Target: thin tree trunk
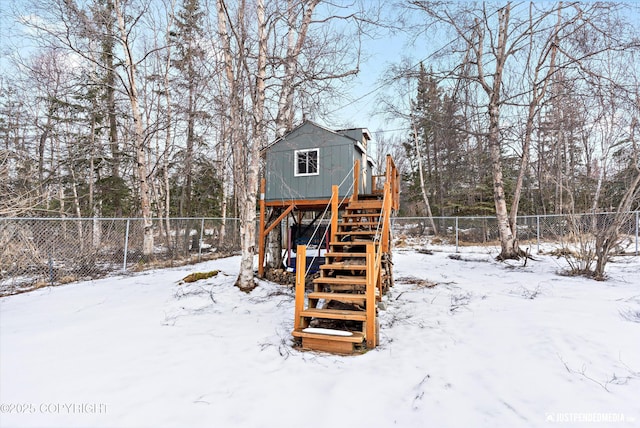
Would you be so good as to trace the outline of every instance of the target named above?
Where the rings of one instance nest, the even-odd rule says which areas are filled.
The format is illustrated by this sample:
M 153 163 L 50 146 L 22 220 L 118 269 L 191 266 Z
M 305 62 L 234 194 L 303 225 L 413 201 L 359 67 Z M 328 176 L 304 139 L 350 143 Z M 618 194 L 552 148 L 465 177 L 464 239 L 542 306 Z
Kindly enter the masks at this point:
M 76 177 L 73 168 L 70 169 L 72 180 L 71 184 L 74 201 L 75 212 L 78 219 L 82 218 L 80 203 L 78 195 Z M 84 242 L 82 222 L 81 220 L 77 220 L 77 230 L 79 246 L 79 249 L 81 253 L 84 251 Z
M 76 218 L 80 219 L 82 218 L 81 207 L 78 193 L 77 184 L 77 180 L 74 167 L 71 164 L 68 169 L 71 176 L 71 187 L 73 198 L 74 209 Z M 79 246 L 80 253 L 84 252 L 84 240 L 82 223 L 81 219 L 76 222 L 77 231 L 77 235 Z M 70 144 L 67 144 L 67 149 L 70 161 L 72 159 L 71 146 Z M 71 132 L 69 128 L 69 124 L 67 121 L 66 126 L 66 134 L 71 136 Z
M 115 93 L 116 75 L 114 65 L 113 41 L 114 39 L 113 29 L 114 0 L 106 0 L 105 34 L 105 39 L 102 43 L 103 48 L 104 64 L 106 73 L 105 78 L 106 102 L 109 127 L 109 145 L 111 153 L 111 173 L 114 183 L 120 185 L 119 181 L 120 175 L 120 150 L 118 138 L 118 130 Z M 122 216 L 122 207 L 119 190 L 114 196 L 114 210 L 116 216 Z
M 185 172 L 185 186 L 183 192 L 184 211 L 182 214 L 183 217 L 190 217 L 192 214 L 191 202 L 192 192 L 193 160 L 194 156 L 194 140 L 195 136 L 194 131 L 195 122 L 194 89 L 191 81 L 189 85 L 187 120 L 187 131 L 186 146 L 184 170 Z
M 227 171 L 223 170 L 223 178 L 221 186 L 222 186 L 222 193 L 221 216 L 221 225 L 219 231 L 219 245 L 225 245 L 226 235 L 226 227 L 227 217 L 228 201 L 227 203 L 228 196 L 226 176 L 226 172 Z
M 414 142 L 418 164 L 418 169 L 420 181 L 420 186 L 423 199 L 427 212 L 430 223 L 435 235 L 439 234 L 438 233 L 433 217 L 427 193 L 426 188 L 424 177 L 423 167 L 422 162 L 422 158 L 416 125 L 414 122 L 413 126 L 414 138 Z
M 602 141 L 602 147 L 603 149 L 600 161 L 600 170 L 599 172 L 595 190 L 594 191 L 593 201 L 591 211 L 595 214 L 598 210 L 600 194 L 601 194 L 606 171 L 607 169 L 607 160 L 609 156 L 609 144 Z
M 253 265 L 255 250 L 256 222 L 256 206 L 259 177 L 259 150 L 266 137 L 266 129 L 264 121 L 266 67 L 267 43 L 267 36 L 264 4 L 264 0 L 257 0 L 258 49 L 257 68 L 255 79 L 255 88 L 253 92 L 253 132 L 251 144 L 247 149 L 246 165 L 242 172 L 246 178 L 246 188 L 238 194 L 240 215 L 241 242 L 242 248 L 240 272 L 236 284 L 241 290 L 249 291 L 255 287 Z M 235 170 L 239 170 L 237 157 L 234 161 Z M 244 144 L 241 140 L 236 139 L 234 145 Z M 239 153 L 238 147 L 234 152 Z
M 278 103 L 278 112 L 276 116 L 276 138 L 284 135 L 287 131 L 291 129 L 294 115 L 294 91 L 295 87 L 294 82 L 297 77 L 297 64 L 298 58 L 306 40 L 307 34 L 315 8 L 320 2 L 320 0 L 311 0 L 305 4 L 306 8 L 300 24 L 296 24 L 296 6 L 293 0 L 287 0 L 287 7 L 288 14 L 287 19 L 288 30 L 287 35 L 287 54 L 285 60 L 285 75 L 283 81 Z
M 125 23 L 123 14 L 120 4 L 120 0 L 114 0 L 114 5 L 120 33 L 120 38 L 125 55 L 125 63 L 127 71 L 128 95 L 131 107 L 134 123 L 134 140 L 136 168 L 140 193 L 141 212 L 143 220 L 144 235 L 143 242 L 143 254 L 148 257 L 152 257 L 154 244 L 153 235 L 153 230 L 152 215 L 150 201 L 150 189 L 148 181 L 147 163 L 145 149 L 146 149 L 143 125 L 139 102 L 137 84 L 136 65 L 132 57 L 131 47 L 128 38 L 128 32 L 125 27 Z
M 629 218 L 633 218 L 634 214 L 631 210 L 634 204 L 636 204 L 640 198 L 640 148 L 635 140 L 635 129 L 637 125 L 637 119 L 633 118 L 630 126 L 631 132 L 630 139 L 632 143 L 632 153 L 630 165 L 633 165 L 635 176 L 623 196 L 616 210 L 612 223 L 603 231 L 596 231 L 596 265 L 594 275 L 596 279 L 604 279 L 605 275 L 605 268 L 610 256 L 610 252 L 618 243 L 620 239 L 620 228 Z
M 96 125 L 95 116 L 92 115 L 91 124 L 91 135 L 90 139 L 91 143 L 90 168 L 89 177 L 89 205 L 93 219 L 92 230 L 92 246 L 94 250 L 99 248 L 101 243 L 101 228 L 98 219 L 101 215 L 101 201 L 98 201 L 95 197 L 95 176 L 94 178 L 95 170 L 95 129 Z
M 510 4 L 506 4 L 498 13 L 499 30 L 495 56 L 496 56 L 496 66 L 491 87 L 484 81 L 484 72 L 482 65 L 484 34 L 482 29 L 478 29 L 478 57 L 477 64 L 482 85 L 489 97 L 488 113 L 489 119 L 488 145 L 492 168 L 493 185 L 497 224 L 499 232 L 501 247 L 501 252 L 498 258 L 503 260 L 508 259 L 519 258 L 522 253 L 519 249 L 515 225 L 512 227 L 508 213 L 504 188 L 500 132 L 500 104 L 502 85 L 502 77 L 507 56 L 506 51 L 509 24 Z
M 235 89 L 236 85 L 233 70 L 233 60 L 231 51 L 230 38 L 227 28 L 229 24 L 226 13 L 226 7 L 223 0 L 216 0 L 218 24 L 218 29 L 222 46 L 225 74 L 229 96 L 228 113 L 228 121 L 225 117 L 225 126 L 223 126 L 222 141 L 222 163 L 223 193 L 222 212 L 223 222 L 220 233 L 220 242 L 224 244 L 226 237 L 226 219 L 228 207 L 228 201 L 229 197 L 228 193 L 229 185 L 227 181 L 228 176 L 227 161 L 231 158 L 230 145 L 234 135 L 234 130 L 238 131 L 238 95 Z
M 555 63 L 558 40 L 558 33 L 561 22 L 561 8 L 558 8 L 558 20 L 556 24 L 555 31 L 547 42 L 548 50 L 551 54 L 546 76 L 540 82 L 539 74 L 545 64 L 546 55 L 542 56 L 535 69 L 533 81 L 532 98 L 529 105 L 525 128 L 525 132 L 519 173 L 516 182 L 510 213 L 509 223 L 511 226 L 512 235 L 517 236 L 517 217 L 524 179 L 529 167 L 531 141 L 534 127 L 534 121 L 537 115 L 537 110 L 540 103 L 544 97 L 550 80 L 549 78 L 555 71 Z M 532 33 L 530 43 L 533 44 L 533 35 Z
M 164 199 L 163 203 L 164 205 L 164 216 L 165 228 L 167 235 L 167 243 L 170 248 L 172 247 L 171 242 L 171 232 L 170 211 L 171 195 L 169 175 L 169 154 L 172 143 L 171 141 L 172 137 L 171 125 L 172 115 L 170 104 L 171 101 L 170 92 L 166 86 L 167 114 L 167 126 L 165 138 L 165 148 L 162 156 L 163 162 L 163 177 Z
M 51 127 L 51 114 L 48 114 L 46 123 L 43 131 L 40 137 L 39 142 L 39 149 L 38 153 L 39 157 L 38 164 L 38 185 L 40 190 L 40 194 L 44 194 L 44 162 L 45 164 L 44 156 L 46 148 L 46 144 L 49 134 Z
M 295 80 L 297 76 L 297 61 L 306 39 L 308 30 L 315 8 L 320 0 L 312 0 L 307 3 L 300 25 L 296 24 L 297 10 L 294 0 L 287 0 L 287 52 L 284 64 L 285 71 L 278 103 L 278 109 L 275 122 L 276 128 L 276 138 L 280 137 L 293 128 Z M 266 249 L 267 267 L 274 268 L 282 268 L 282 225 L 278 224 L 268 235 L 266 241 Z
M 166 240 L 168 248 L 172 249 L 170 213 L 171 203 L 171 195 L 169 175 L 169 155 L 173 146 L 172 137 L 172 128 L 173 116 L 172 103 L 169 73 L 171 68 L 171 63 L 172 45 L 170 41 L 171 27 L 173 26 L 175 5 L 175 0 L 171 4 L 170 20 L 167 24 L 166 41 L 167 48 L 166 55 L 166 59 L 163 80 L 166 108 L 166 118 L 165 147 L 162 155 L 164 199 L 164 219 L 166 234 Z
M 219 246 L 226 246 L 225 239 L 226 241 L 226 226 L 228 206 L 228 200 L 229 196 L 228 191 L 228 176 L 227 161 L 229 157 L 229 143 L 226 119 L 223 118 L 222 132 L 221 135 L 222 140 L 220 146 L 220 151 L 219 158 L 222 196 L 221 207 L 221 225 L 219 231 Z

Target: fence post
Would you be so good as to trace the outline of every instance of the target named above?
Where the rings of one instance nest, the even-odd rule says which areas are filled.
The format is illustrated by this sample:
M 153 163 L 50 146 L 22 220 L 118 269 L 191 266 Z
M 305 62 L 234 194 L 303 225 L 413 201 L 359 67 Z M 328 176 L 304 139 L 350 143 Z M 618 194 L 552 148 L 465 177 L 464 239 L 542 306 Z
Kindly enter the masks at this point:
M 127 262 L 128 244 L 130 225 L 130 219 L 127 219 L 126 225 L 125 240 L 124 252 L 123 263 L 123 271 L 127 271 Z
M 638 229 L 640 229 L 640 211 L 636 211 L 636 257 L 638 254 Z
M 540 216 L 538 215 L 536 215 L 536 222 L 537 246 L 537 252 L 539 255 L 540 251 Z
M 53 260 L 51 251 L 49 251 L 49 258 L 48 262 L 49 272 L 49 277 L 50 285 L 53 286 L 54 284 L 54 275 Z
M 201 223 L 201 229 L 200 233 L 199 242 L 198 261 L 201 261 L 201 255 L 203 242 L 204 222 L 204 218 L 202 218 Z
M 456 249 L 456 253 L 460 252 L 458 247 L 459 245 L 459 240 L 458 225 L 459 225 L 458 221 L 458 217 L 455 217 L 455 235 Z

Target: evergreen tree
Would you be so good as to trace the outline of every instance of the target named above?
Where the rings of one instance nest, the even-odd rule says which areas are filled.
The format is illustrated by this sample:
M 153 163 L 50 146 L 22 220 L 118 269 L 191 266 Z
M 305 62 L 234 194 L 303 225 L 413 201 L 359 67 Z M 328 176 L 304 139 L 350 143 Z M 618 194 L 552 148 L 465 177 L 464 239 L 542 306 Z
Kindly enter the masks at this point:
M 412 111 L 412 118 L 415 128 L 404 145 L 406 153 L 410 161 L 410 167 L 406 179 L 409 184 L 409 201 L 416 201 L 424 198 L 421 194 L 420 166 L 423 170 L 424 185 L 428 199 L 434 202 L 432 206 L 434 215 L 443 216 L 478 213 L 486 192 L 477 190 L 477 180 L 472 171 L 485 171 L 480 167 L 474 167 L 474 163 L 482 161 L 483 157 L 478 157 L 468 151 L 467 138 L 463 132 L 465 119 L 460 112 L 459 104 L 455 98 L 446 93 L 439 85 L 432 72 L 427 73 L 422 63 L 417 78 L 417 92 Z M 490 192 L 487 199 L 491 200 Z
M 184 172 L 184 185 L 181 190 L 180 216 L 189 216 L 193 215 L 192 208 L 194 169 L 194 162 L 196 146 L 202 141 L 197 132 L 197 121 L 206 115 L 201 109 L 206 81 L 203 64 L 205 57 L 205 52 L 201 44 L 205 34 L 202 29 L 205 12 L 201 7 L 199 0 L 184 0 L 181 10 L 177 14 L 175 24 L 175 30 L 171 35 L 175 45 L 175 55 L 172 64 L 179 73 L 176 84 L 178 91 L 186 100 L 182 107 L 186 125 L 186 131 L 185 146 L 183 158 Z

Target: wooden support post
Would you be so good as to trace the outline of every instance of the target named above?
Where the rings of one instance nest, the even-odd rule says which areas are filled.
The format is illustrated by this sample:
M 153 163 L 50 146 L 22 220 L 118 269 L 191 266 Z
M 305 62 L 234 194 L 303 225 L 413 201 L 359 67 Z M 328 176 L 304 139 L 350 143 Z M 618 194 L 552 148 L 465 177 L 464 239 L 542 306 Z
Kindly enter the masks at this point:
M 385 181 L 387 183 L 389 183 L 391 180 L 392 175 L 391 166 L 391 155 L 387 154 L 386 157 L 385 176 L 386 174 Z
M 296 274 L 295 297 L 294 329 L 297 330 L 304 328 L 301 313 L 304 309 L 305 278 L 306 268 L 306 245 L 298 245 L 296 252 Z
M 399 211 L 400 201 L 399 197 L 400 189 L 400 174 L 398 170 L 395 166 L 395 163 L 394 165 L 394 187 L 393 191 L 394 195 L 394 202 L 393 209 L 397 211 L 398 209 Z
M 265 246 L 265 193 L 266 181 L 263 177 L 261 180 L 260 197 L 259 206 L 260 210 L 259 225 L 259 237 L 258 262 L 258 277 L 263 278 L 264 276 L 264 268 Z
M 384 186 L 383 199 L 383 206 L 382 217 L 383 215 L 382 235 L 381 239 L 382 245 L 382 252 L 389 252 L 390 247 L 389 242 L 389 230 L 390 214 L 392 203 L 392 194 L 390 190 L 391 184 L 387 182 Z
M 291 232 L 289 224 L 289 218 L 287 217 L 286 229 L 287 231 L 287 268 L 289 268 L 291 264 L 292 239 Z
M 357 201 L 358 199 L 359 187 L 360 165 L 360 160 L 356 159 L 354 164 L 353 177 L 353 191 L 351 199 L 351 201 Z
M 377 346 L 376 335 L 376 312 L 375 283 L 376 279 L 375 256 L 375 247 L 373 243 L 366 244 L 366 330 L 365 332 L 366 336 L 367 348 L 372 349 Z
M 390 188 L 392 196 L 392 203 L 391 207 L 395 210 L 399 210 L 399 196 L 400 184 L 399 173 L 396 167 L 391 155 L 387 154 L 386 158 L 386 162 L 385 181 L 390 184 Z
M 331 211 L 332 209 L 331 218 L 331 229 L 330 242 L 335 242 L 335 235 L 337 231 L 338 217 L 339 193 L 339 188 L 337 185 L 333 185 L 332 188 Z
M 380 264 L 377 269 L 377 284 L 378 294 L 376 300 L 377 301 L 382 301 L 383 291 L 383 287 L 384 285 L 382 279 L 382 268 L 381 264 Z

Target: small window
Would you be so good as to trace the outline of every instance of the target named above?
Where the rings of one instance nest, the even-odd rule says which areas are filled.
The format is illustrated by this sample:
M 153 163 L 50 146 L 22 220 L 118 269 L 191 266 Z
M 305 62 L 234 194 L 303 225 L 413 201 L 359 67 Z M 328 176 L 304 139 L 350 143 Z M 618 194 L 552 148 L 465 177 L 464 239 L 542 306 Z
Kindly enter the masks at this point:
M 308 150 L 299 150 L 295 151 L 295 176 L 303 176 L 318 175 L 319 173 L 318 161 L 319 157 L 319 149 L 312 149 Z

